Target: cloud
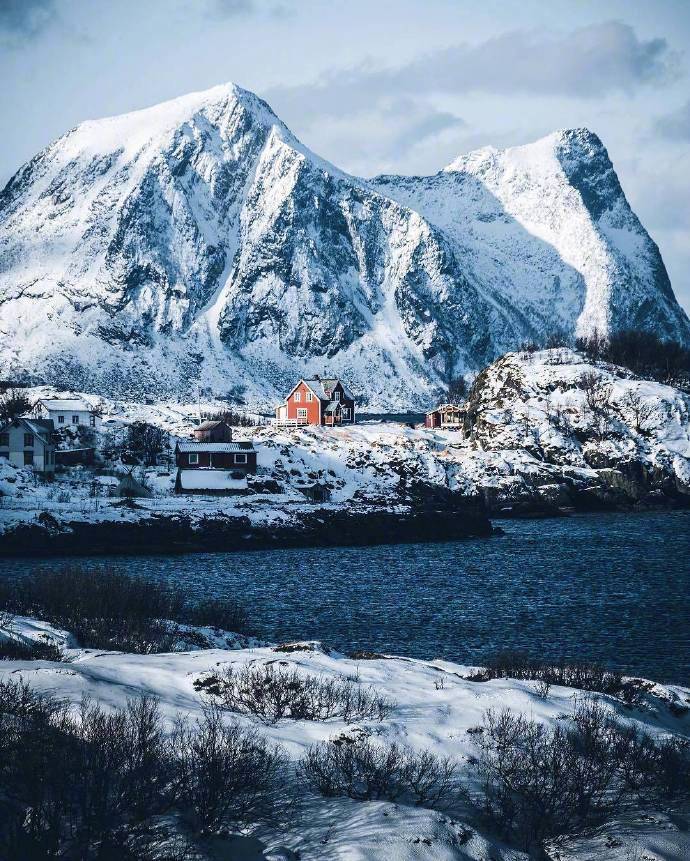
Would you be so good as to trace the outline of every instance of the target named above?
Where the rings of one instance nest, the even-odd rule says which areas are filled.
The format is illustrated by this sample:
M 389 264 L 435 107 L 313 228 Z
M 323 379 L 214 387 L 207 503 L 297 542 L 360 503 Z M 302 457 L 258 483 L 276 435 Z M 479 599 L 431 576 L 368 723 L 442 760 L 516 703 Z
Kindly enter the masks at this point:
M 658 118 L 654 125 L 655 131 L 661 136 L 670 140 L 677 141 L 690 141 L 690 100 L 680 108 Z
M 15 38 L 30 38 L 36 35 L 48 25 L 55 17 L 56 12 L 54 0 L 0 0 L 0 31 Z
M 274 87 L 265 95 L 279 110 L 299 112 L 304 120 L 329 114 L 355 113 L 393 95 L 413 97 L 432 93 L 457 95 L 483 92 L 502 95 L 526 94 L 594 99 L 612 92 L 631 92 L 643 86 L 658 85 L 676 76 L 677 59 L 664 38 L 641 40 L 629 25 L 615 20 L 576 29 L 565 34 L 534 30 L 509 32 L 475 45 L 464 43 L 434 51 L 397 67 L 382 68 L 370 60 L 348 69 L 333 70 L 304 85 Z
M 242 17 L 258 14 L 266 14 L 271 17 L 280 18 L 292 17 L 293 11 L 286 3 L 278 1 L 274 2 L 265 2 L 265 0 L 208 0 L 208 10 L 213 17 L 223 19 Z
M 256 11 L 256 5 L 254 0 L 212 0 L 210 7 L 211 12 L 217 17 L 226 18 L 248 14 Z
M 447 111 L 438 110 L 423 103 L 410 100 L 402 100 L 391 103 L 383 112 L 383 119 L 390 131 L 390 136 L 384 148 L 384 155 L 394 158 L 405 154 L 413 147 L 422 147 L 430 140 L 435 139 L 445 132 L 455 129 L 463 128 L 467 125 L 463 119 Z

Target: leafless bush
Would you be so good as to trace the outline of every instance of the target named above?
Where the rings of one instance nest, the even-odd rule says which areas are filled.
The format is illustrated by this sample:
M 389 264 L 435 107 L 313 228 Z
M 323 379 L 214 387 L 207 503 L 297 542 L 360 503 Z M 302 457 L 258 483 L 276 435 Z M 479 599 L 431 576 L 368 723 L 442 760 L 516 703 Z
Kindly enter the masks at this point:
M 1 638 L 0 643 L 0 661 L 5 660 L 11 661 L 32 660 L 62 661 L 65 657 L 58 645 L 49 641 L 24 641 L 12 638 Z
M 236 723 L 225 724 L 222 710 L 212 706 L 206 710 L 203 717 L 192 724 L 185 720 L 178 721 L 170 743 L 174 769 L 173 795 L 183 809 L 191 811 L 196 823 L 204 827 L 218 827 L 226 823 L 252 821 L 271 816 L 277 805 L 282 785 L 279 778 L 285 769 L 285 758 L 279 748 L 272 746 L 255 731 L 243 729 Z
M 216 627 L 235 632 L 242 632 L 246 630 L 248 625 L 248 615 L 246 609 L 233 599 L 225 598 L 207 598 L 189 607 L 185 614 L 185 621 L 192 625 Z
M 417 752 L 395 744 L 376 744 L 365 736 L 354 737 L 342 736 L 333 740 L 311 746 L 299 766 L 299 772 L 318 792 L 327 797 L 345 796 L 359 800 L 384 799 L 394 801 L 406 796 L 413 798 L 418 805 L 441 806 L 452 796 L 455 785 L 456 764 L 450 759 L 437 757 L 428 751 Z
M 518 841 L 528 850 L 536 849 L 548 837 L 580 830 L 596 824 L 612 813 L 640 802 L 647 796 L 670 798 L 690 795 L 690 747 L 685 739 L 672 738 L 659 740 L 619 723 L 602 704 L 591 698 L 584 698 L 577 702 L 572 720 L 559 722 L 551 728 L 508 710 L 486 712 L 483 731 L 473 736 L 480 755 L 471 762 L 480 784 L 479 807 L 490 824 L 503 836 Z
M 254 715 L 269 725 L 283 718 L 298 720 L 321 721 L 339 717 L 349 722 L 363 719 L 383 720 L 392 708 L 392 704 L 371 688 L 364 687 L 351 680 L 340 680 L 302 674 L 295 669 L 277 667 L 273 664 L 244 665 L 239 671 L 229 667 L 219 674 L 199 681 L 196 686 L 198 690 L 206 690 L 224 708 L 237 713 Z
M 241 606 L 232 599 L 206 599 L 199 603 L 191 603 L 182 589 L 155 581 L 133 576 L 107 568 L 95 569 L 72 567 L 59 570 L 39 570 L 15 581 L 0 581 L 0 606 L 7 612 L 29 615 L 45 619 L 73 632 L 82 647 L 114 649 L 138 653 L 170 651 L 178 647 L 179 633 L 170 621 L 227 628 L 241 633 L 246 631 L 247 617 Z
M 537 695 L 542 699 L 547 699 L 549 694 L 551 685 L 548 679 L 538 679 L 535 688 Z
M 632 414 L 634 430 L 639 433 L 643 433 L 646 429 L 647 422 L 654 413 L 654 405 L 646 400 L 637 392 L 631 389 L 627 391 L 622 400 L 622 405 L 626 410 Z
M 549 663 L 531 657 L 519 651 L 502 651 L 489 656 L 483 669 L 472 678 L 476 681 L 487 681 L 494 678 L 510 678 L 535 681 L 543 685 L 558 685 L 575 688 L 582 691 L 603 693 L 618 697 L 630 705 L 638 701 L 640 696 L 640 688 L 631 681 L 624 681 L 621 672 L 607 669 L 595 663 L 561 661 Z
M 532 850 L 548 837 L 597 821 L 613 801 L 612 790 L 618 767 L 616 726 L 597 703 L 588 702 L 578 705 L 571 726 L 560 723 L 551 729 L 507 709 L 499 712 L 489 710 L 485 715 L 484 732 L 474 736 L 480 754 L 474 765 L 481 788 L 479 805 L 486 819 L 503 837 L 517 839 L 526 850 Z

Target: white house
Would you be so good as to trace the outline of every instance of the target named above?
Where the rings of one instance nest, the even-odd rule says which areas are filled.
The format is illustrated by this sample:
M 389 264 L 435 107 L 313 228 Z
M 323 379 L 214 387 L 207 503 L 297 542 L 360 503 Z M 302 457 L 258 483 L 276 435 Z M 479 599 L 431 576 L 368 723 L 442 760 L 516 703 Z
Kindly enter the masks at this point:
M 52 473 L 55 469 L 55 447 L 52 440 L 52 434 L 54 429 L 53 422 L 47 419 L 37 419 L 26 417 L 18 417 L 0 428 L 0 458 L 6 458 L 16 467 L 32 466 L 35 472 Z
M 99 429 L 101 422 L 101 418 L 95 408 L 85 401 L 80 399 L 40 399 L 36 405 L 36 412 L 40 417 L 52 420 L 56 429 L 70 425 L 75 426 L 82 425 Z

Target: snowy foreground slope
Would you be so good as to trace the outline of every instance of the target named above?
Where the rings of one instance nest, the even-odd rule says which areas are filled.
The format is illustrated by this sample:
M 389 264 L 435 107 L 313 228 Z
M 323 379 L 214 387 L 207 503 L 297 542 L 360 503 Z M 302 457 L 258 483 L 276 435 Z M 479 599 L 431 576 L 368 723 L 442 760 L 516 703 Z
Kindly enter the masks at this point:
M 376 410 L 429 406 L 450 378 L 478 368 L 528 339 L 543 341 L 551 334 L 582 335 L 634 327 L 690 344 L 690 323 L 675 299 L 659 251 L 630 208 L 602 142 L 586 129 L 557 132 L 536 143 L 500 152 L 488 148 L 459 158 L 435 177 L 380 177 L 370 182 L 347 175 L 306 149 L 261 99 L 228 84 L 127 115 L 82 123 L 22 166 L 0 195 L 0 371 L 3 377 L 28 375 L 32 381 L 135 399 L 151 394 L 192 399 L 197 383 L 217 395 L 241 390 L 250 406 L 270 406 L 301 376 L 328 371 L 346 378 L 363 403 Z
M 150 468 L 147 477 L 154 494 L 130 509 L 107 496 L 107 484 L 117 484 L 117 477 L 76 469 L 59 476 L 53 484 L 42 484 L 28 471 L 0 463 L 0 526 L 6 538 L 22 524 L 43 525 L 47 531 L 77 529 L 79 524 L 144 523 L 159 531 L 171 520 L 183 518 L 189 529 L 202 537 L 210 520 L 242 522 L 259 530 L 293 529 L 318 512 L 343 513 L 359 518 L 364 530 L 369 511 L 413 514 L 430 503 L 442 509 L 456 502 L 482 501 L 491 515 L 624 508 L 685 507 L 690 504 L 690 395 L 675 388 L 637 378 L 624 368 L 591 360 L 566 348 L 508 354 L 480 373 L 468 399 L 465 431 L 433 430 L 394 423 L 364 423 L 341 429 L 236 428 L 236 439 L 253 438 L 257 447 L 259 474 L 250 482 L 248 495 L 239 497 L 174 495 L 175 470 Z M 117 441 L 130 421 L 146 420 L 171 432 L 172 441 L 190 436 L 197 405 L 162 404 L 149 406 L 103 400 L 105 432 Z M 303 491 L 317 484 L 330 491 L 329 502 L 311 503 Z
M 466 781 L 468 760 L 476 754 L 476 732 L 486 710 L 507 707 L 551 727 L 569 723 L 579 692 L 554 685 L 545 696 L 539 695 L 535 682 L 500 679 L 484 682 L 470 681 L 474 669 L 439 660 L 413 660 L 402 657 L 349 658 L 314 643 L 297 644 L 287 652 L 262 643 L 253 648 L 223 649 L 151 655 L 137 655 L 71 648 L 70 635 L 34 620 L 17 617 L 13 623 L 13 636 L 28 640 L 49 637 L 65 648 L 69 663 L 0 661 L 0 680 L 22 678 L 39 690 L 53 693 L 76 705 L 86 694 L 107 708 L 124 705 L 128 698 L 144 695 L 158 697 L 165 720 L 172 722 L 176 715 L 200 716 L 205 702 L 193 683 L 227 666 L 276 664 L 302 673 L 340 680 L 355 677 L 362 686 L 372 686 L 395 705 L 382 722 L 364 720 L 353 727 L 336 718 L 325 721 L 281 720 L 269 727 L 246 715 L 238 718 L 243 725 L 254 728 L 282 747 L 291 761 L 297 761 L 311 743 L 366 733 L 378 744 L 392 742 L 456 759 Z M 238 842 L 235 857 L 249 861 L 400 861 L 470 859 L 477 861 L 526 861 L 527 856 L 502 844 L 483 829 L 468 823 L 469 811 L 459 802 L 446 812 L 385 801 L 357 801 L 346 798 L 327 799 L 302 790 L 299 804 L 287 824 L 279 826 L 259 825 Z M 685 813 L 649 807 L 645 812 L 612 819 L 581 838 L 563 840 L 549 849 L 551 859 L 680 861 L 690 855 L 690 835 L 681 829 Z M 632 709 L 611 696 L 595 695 L 605 709 L 625 724 L 659 737 L 671 734 L 690 736 L 689 689 L 648 683 L 643 699 Z

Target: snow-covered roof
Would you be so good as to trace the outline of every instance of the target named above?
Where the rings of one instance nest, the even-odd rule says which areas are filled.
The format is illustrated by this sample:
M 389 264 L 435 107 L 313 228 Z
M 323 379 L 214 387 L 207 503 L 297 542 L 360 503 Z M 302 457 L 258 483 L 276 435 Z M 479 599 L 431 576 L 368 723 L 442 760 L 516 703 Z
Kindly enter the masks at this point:
M 184 452 L 250 452 L 255 450 L 252 442 L 236 442 L 232 443 L 186 441 L 178 443 L 179 451 Z
M 441 404 L 426 413 L 428 415 L 438 412 L 449 410 L 462 411 L 466 411 L 466 407 L 463 405 L 459 405 L 455 404 L 445 403 L 446 404 Z
M 339 401 L 331 401 L 326 408 L 326 413 L 336 413 L 340 408 L 341 410 L 341 405 Z
M 88 403 L 80 399 L 41 399 L 39 402 L 47 409 L 51 411 L 60 411 L 93 412 L 94 408 Z
M 179 477 L 180 485 L 183 490 L 242 490 L 247 488 L 247 478 L 236 479 L 232 477 L 232 473 L 223 470 L 207 469 L 179 470 Z

